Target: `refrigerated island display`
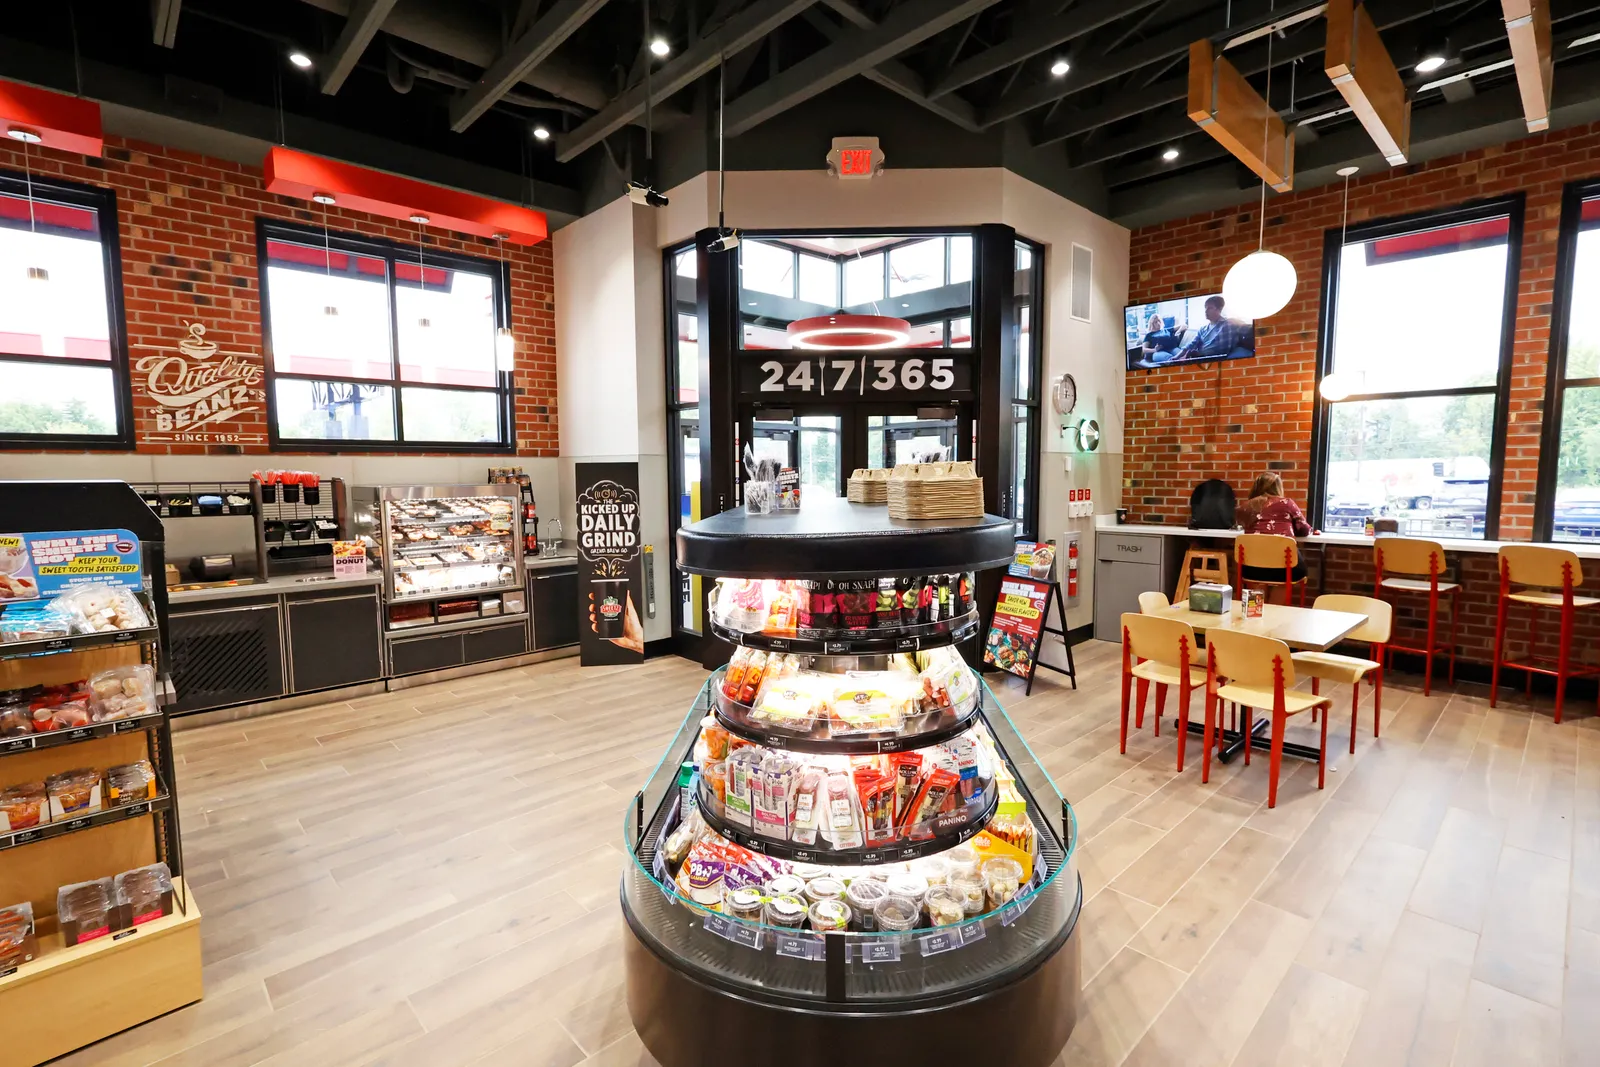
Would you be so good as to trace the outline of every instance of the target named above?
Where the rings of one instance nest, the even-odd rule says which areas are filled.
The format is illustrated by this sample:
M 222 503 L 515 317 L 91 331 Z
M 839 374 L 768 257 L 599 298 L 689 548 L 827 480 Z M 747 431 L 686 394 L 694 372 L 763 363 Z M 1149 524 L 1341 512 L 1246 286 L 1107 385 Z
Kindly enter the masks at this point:
M 390 631 L 432 627 L 482 618 L 525 614 L 517 485 L 488 485 L 484 486 L 356 486 L 351 489 L 353 532 L 368 543 L 369 554 L 383 566 L 387 627 Z
M 1074 861 L 1074 816 L 995 699 L 956 649 L 979 628 L 973 572 L 1007 564 L 1013 553 L 1014 526 L 1006 519 L 896 521 L 882 508 L 824 499 L 796 512 L 757 517 L 731 511 L 680 530 L 679 567 L 708 578 L 711 631 L 734 646 L 729 662 L 711 675 L 624 822 L 630 858 L 622 883 L 628 1003 L 635 1029 L 663 1067 L 692 1067 L 745 1048 L 766 1065 L 807 1067 L 843 1056 L 878 1063 L 1003 1063 L 1011 1067 L 1045 1067 L 1056 1059 L 1076 1021 L 1080 976 L 1076 926 L 1083 894 Z

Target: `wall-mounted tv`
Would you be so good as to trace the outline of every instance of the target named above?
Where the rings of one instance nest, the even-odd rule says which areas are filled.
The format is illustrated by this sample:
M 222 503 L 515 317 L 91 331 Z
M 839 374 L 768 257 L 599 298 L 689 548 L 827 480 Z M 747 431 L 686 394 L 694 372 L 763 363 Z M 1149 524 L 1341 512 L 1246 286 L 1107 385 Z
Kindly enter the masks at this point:
M 1250 357 L 1255 355 L 1255 335 L 1253 323 L 1229 315 L 1221 294 L 1173 299 L 1138 305 L 1128 305 L 1124 311 L 1128 370 L 1148 370 L 1162 367 Z

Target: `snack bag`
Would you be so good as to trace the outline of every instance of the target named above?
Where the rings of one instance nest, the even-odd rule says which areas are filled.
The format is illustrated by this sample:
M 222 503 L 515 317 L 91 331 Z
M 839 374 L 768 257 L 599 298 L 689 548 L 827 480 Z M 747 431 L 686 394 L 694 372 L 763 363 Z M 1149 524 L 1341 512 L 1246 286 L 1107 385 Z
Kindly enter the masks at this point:
M 873 626 L 890 629 L 898 627 L 900 615 L 899 595 L 895 578 L 878 579 L 874 611 L 875 617 Z
M 106 773 L 106 783 L 109 805 L 115 807 L 154 798 L 157 794 L 157 779 L 151 764 L 146 760 L 140 760 L 133 763 L 110 768 Z
M 877 601 L 877 583 L 873 579 L 839 582 L 837 597 L 840 625 L 847 630 L 864 630 L 870 628 L 873 622 Z
M 819 637 L 831 632 L 838 627 L 837 596 L 833 580 L 797 582 L 797 628 L 800 636 Z

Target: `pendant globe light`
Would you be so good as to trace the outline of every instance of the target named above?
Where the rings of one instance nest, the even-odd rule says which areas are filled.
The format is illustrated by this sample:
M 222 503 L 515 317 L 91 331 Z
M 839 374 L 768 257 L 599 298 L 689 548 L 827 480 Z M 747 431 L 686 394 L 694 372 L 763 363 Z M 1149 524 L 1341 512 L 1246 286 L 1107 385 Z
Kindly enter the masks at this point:
M 1234 264 L 1225 276 L 1222 294 L 1226 309 L 1230 316 L 1251 321 L 1266 318 L 1282 310 L 1293 296 L 1297 285 L 1297 277 L 1293 264 L 1281 254 L 1264 250 L 1266 182 L 1263 177 L 1261 184 L 1260 212 L 1257 249 Z M 1273 34 L 1268 34 L 1266 99 L 1270 110 Z M 1262 159 L 1266 159 L 1270 129 L 1270 111 L 1263 121 L 1263 146 Z
M 1365 377 L 1363 371 L 1343 372 L 1331 370 L 1321 378 L 1318 384 L 1318 392 L 1322 399 L 1330 403 L 1340 402 L 1360 391 L 1364 385 Z M 1359 167 L 1351 165 L 1339 169 L 1336 173 L 1344 179 L 1340 250 L 1342 255 L 1347 233 L 1350 178 L 1359 171 Z
M 508 325 L 497 328 L 495 342 L 496 372 L 509 373 L 515 369 L 516 339 L 510 327 Z M 494 236 L 500 254 L 502 266 L 502 275 L 509 287 L 509 269 L 505 256 L 503 242 L 509 235 L 503 232 L 497 232 Z

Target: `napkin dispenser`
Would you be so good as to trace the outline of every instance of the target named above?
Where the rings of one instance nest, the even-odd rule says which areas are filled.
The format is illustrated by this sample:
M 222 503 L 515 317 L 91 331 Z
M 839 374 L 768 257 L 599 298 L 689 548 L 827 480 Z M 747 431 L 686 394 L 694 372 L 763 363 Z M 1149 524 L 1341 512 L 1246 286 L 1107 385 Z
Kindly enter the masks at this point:
M 1232 598 L 1232 586 L 1213 583 L 1192 583 L 1188 589 L 1189 605 L 1191 610 L 1215 614 L 1223 614 L 1230 610 Z

